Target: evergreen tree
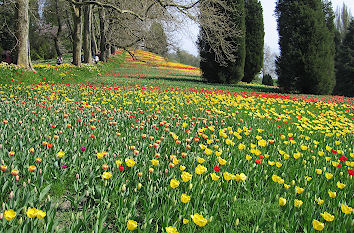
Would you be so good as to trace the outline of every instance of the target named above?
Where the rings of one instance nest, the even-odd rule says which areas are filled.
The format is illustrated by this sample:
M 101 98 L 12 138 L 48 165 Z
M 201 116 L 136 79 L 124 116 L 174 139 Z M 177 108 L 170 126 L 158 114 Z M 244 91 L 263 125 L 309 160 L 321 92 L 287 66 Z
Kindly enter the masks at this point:
M 263 12 L 261 3 L 257 0 L 245 0 L 245 8 L 246 40 L 246 53 L 244 73 L 244 77 L 242 81 L 250 83 L 254 79 L 255 75 L 261 71 L 263 64 L 264 35 Z
M 168 46 L 167 37 L 164 30 L 163 26 L 159 23 L 154 22 L 151 26 L 147 36 L 145 40 L 145 48 L 150 52 L 158 54 L 162 56 L 167 56 L 168 50 Z
M 263 85 L 272 86 L 274 85 L 274 82 L 271 75 L 267 74 L 266 74 L 264 75 L 263 76 L 262 83 Z
M 336 65 L 337 72 L 336 73 L 336 85 L 334 90 L 334 94 L 347 96 L 354 97 L 354 20 L 352 19 L 347 33 L 339 50 L 338 55 L 338 59 Z
M 226 17 L 228 17 L 230 22 L 234 25 L 236 25 L 239 31 L 238 35 L 233 38 L 229 37 L 224 40 L 229 41 L 236 47 L 237 47 L 237 51 L 233 54 L 235 58 L 234 61 L 227 61 L 222 65 L 217 62 L 216 54 L 212 49 L 210 45 L 205 38 L 206 36 L 205 32 L 202 24 L 201 27 L 198 43 L 200 54 L 201 61 L 200 62 L 200 67 L 202 71 L 202 78 L 208 82 L 227 83 L 236 83 L 242 80 L 244 75 L 245 55 L 245 23 L 244 0 L 226 0 L 225 2 L 228 6 L 228 10 L 224 13 Z M 203 9 L 201 9 L 201 14 L 203 14 Z
M 334 70 L 334 57 L 335 53 L 334 46 L 334 31 L 330 19 L 325 11 L 326 7 L 321 0 L 278 0 L 276 8 L 276 12 L 278 23 L 278 29 L 280 37 L 279 46 L 280 44 L 281 54 L 277 61 L 277 69 L 279 86 L 289 92 L 297 92 L 313 94 L 331 94 L 335 83 Z

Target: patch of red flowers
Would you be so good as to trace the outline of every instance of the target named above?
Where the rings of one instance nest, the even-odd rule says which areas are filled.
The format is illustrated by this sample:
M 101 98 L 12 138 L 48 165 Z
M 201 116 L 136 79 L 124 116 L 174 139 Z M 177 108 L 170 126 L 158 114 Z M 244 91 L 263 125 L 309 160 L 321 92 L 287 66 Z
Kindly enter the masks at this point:
M 347 159 L 347 157 L 346 156 L 343 156 L 339 157 L 339 160 L 342 161 L 346 161 Z

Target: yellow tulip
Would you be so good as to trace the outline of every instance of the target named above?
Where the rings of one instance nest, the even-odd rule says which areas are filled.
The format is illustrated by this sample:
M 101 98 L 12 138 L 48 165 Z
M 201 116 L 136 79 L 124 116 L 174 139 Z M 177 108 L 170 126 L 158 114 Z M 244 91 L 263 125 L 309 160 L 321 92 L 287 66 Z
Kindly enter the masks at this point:
M 325 176 L 328 180 L 333 178 L 333 174 L 327 172 L 326 171 Z
M 322 231 L 324 228 L 324 223 L 318 221 L 314 219 L 312 223 L 313 223 L 313 228 L 318 231 Z
M 128 167 L 133 167 L 136 163 L 134 159 L 126 159 L 125 162 Z
M 133 231 L 137 228 L 137 222 L 133 220 L 128 220 L 127 225 L 128 230 Z
M 303 203 L 303 201 L 296 199 L 294 201 L 294 206 L 296 207 L 300 207 Z
M 216 173 L 212 173 L 210 174 L 212 178 L 212 180 L 216 181 L 221 177 L 216 174 Z
M 246 160 L 248 160 L 248 161 L 252 159 L 253 158 L 249 155 L 246 155 Z
M 339 162 L 333 161 L 332 162 L 332 166 L 337 167 L 339 164 Z
M 31 208 L 27 210 L 26 214 L 29 218 L 33 218 L 37 217 L 38 210 L 35 208 Z
M 346 186 L 346 185 L 338 181 L 337 183 L 337 187 L 341 189 L 345 188 Z
M 243 144 L 241 143 L 238 145 L 238 149 L 241 150 L 245 149 L 247 147 Z
M 319 198 L 317 202 L 318 205 L 322 205 L 324 202 L 325 201 Z
M 181 195 L 181 201 L 184 203 L 188 203 L 190 200 L 190 196 L 189 196 L 184 193 Z
M 186 167 L 182 165 L 180 165 L 180 170 L 183 171 L 187 168 Z
M 336 196 L 336 192 L 328 191 L 328 193 L 331 198 L 335 198 Z
M 153 166 L 155 166 L 159 165 L 159 161 L 156 159 L 152 159 L 152 161 L 151 161 Z
M 210 155 L 214 152 L 210 149 L 208 148 L 206 150 L 205 148 L 205 153 L 206 155 Z
M 325 212 L 323 213 L 321 213 L 321 215 L 327 222 L 331 222 L 335 219 L 334 215 L 329 214 L 331 213 Z
M 247 176 L 243 173 L 239 174 L 237 174 L 236 177 L 236 181 L 245 181 L 247 178 Z
M 285 206 L 287 201 L 286 200 L 285 198 L 280 197 L 278 202 L 279 204 L 279 206 Z
M 167 233 L 178 233 L 177 228 L 175 227 L 173 227 L 169 226 L 171 227 L 166 227 L 165 229 Z
M 120 165 L 124 162 L 120 160 L 116 160 L 116 165 L 118 166 L 122 166 Z
M 8 210 L 7 210 L 4 212 L 4 216 L 7 221 L 9 221 L 16 217 L 16 212 L 14 210 L 10 209 Z
M 65 155 L 65 154 L 66 153 L 61 151 L 57 153 L 57 156 L 61 158 Z
M 223 176 L 226 181 L 230 181 L 233 177 L 233 175 L 232 174 L 228 172 L 224 172 L 223 175 Z
M 321 173 L 322 175 L 322 170 L 320 169 L 315 169 L 316 173 L 320 175 Z
M 195 224 L 201 227 L 204 227 L 207 223 L 207 219 L 205 219 L 201 214 L 200 216 L 197 212 L 196 214 L 192 215 L 191 216 L 192 219 Z
M 200 157 L 198 157 L 197 160 L 198 163 L 204 163 L 205 161 L 206 160 Z
M 198 164 L 196 168 L 195 167 L 195 172 L 200 175 L 206 172 L 207 170 L 207 168 L 199 164 Z
M 294 153 L 293 157 L 296 159 L 300 158 L 301 157 L 301 153 L 299 152 L 295 153 Z
M 183 220 L 183 224 L 188 224 L 189 222 L 189 220 L 184 218 Z
M 44 211 L 40 210 L 38 210 L 37 215 L 38 220 L 39 219 L 43 219 L 46 215 L 46 213 Z
M 275 164 L 275 162 L 273 161 L 268 161 L 268 163 L 270 166 L 274 166 Z
M 187 172 L 185 172 L 183 171 L 181 175 L 182 180 L 185 182 L 189 182 L 192 178 L 192 174 L 191 174 Z
M 180 182 L 174 179 L 173 178 L 170 182 L 170 184 L 171 188 L 175 189 L 176 188 L 179 186 Z
M 103 179 L 110 179 L 112 176 L 113 175 L 109 172 L 104 172 L 102 176 Z
M 259 140 L 258 143 L 259 146 L 264 147 L 267 145 L 267 141 L 263 139 L 261 140 Z
M 173 164 L 178 165 L 179 164 L 179 160 L 177 158 L 173 158 L 173 162 L 172 160 Z
M 220 165 L 224 165 L 228 162 L 227 161 L 221 158 L 219 158 L 218 161 Z
M 295 185 L 295 190 L 297 194 L 301 194 L 304 190 L 303 188 L 296 186 Z
M 353 210 L 353 208 L 348 206 L 349 205 L 341 204 L 341 209 L 344 214 L 351 214 L 351 213 Z
M 104 156 L 104 154 L 102 153 L 97 153 L 96 155 L 98 159 L 102 159 Z

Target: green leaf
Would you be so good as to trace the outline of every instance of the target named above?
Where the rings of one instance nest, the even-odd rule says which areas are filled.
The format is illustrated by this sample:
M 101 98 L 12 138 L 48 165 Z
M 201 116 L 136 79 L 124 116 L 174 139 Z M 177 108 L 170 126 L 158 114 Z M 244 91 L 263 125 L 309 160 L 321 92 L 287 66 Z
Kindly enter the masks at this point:
M 42 200 L 50 190 L 52 184 L 50 184 L 44 188 L 41 192 L 39 196 L 39 201 L 38 199 L 39 202 L 42 201 Z

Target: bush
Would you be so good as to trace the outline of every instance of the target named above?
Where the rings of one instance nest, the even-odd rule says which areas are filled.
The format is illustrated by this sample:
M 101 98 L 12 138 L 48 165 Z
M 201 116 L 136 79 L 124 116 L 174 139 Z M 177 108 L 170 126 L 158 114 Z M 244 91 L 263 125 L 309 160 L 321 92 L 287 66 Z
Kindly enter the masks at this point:
M 271 75 L 267 74 L 266 74 L 264 75 L 263 76 L 262 83 L 263 85 L 272 86 L 274 85 L 273 79 Z

